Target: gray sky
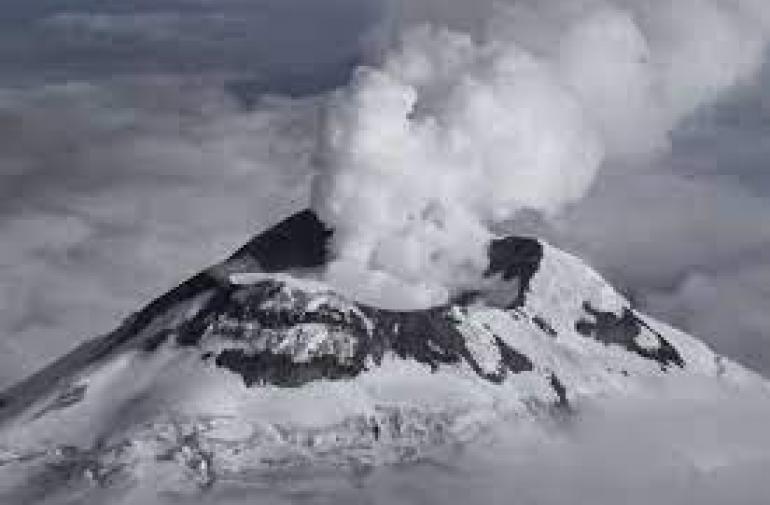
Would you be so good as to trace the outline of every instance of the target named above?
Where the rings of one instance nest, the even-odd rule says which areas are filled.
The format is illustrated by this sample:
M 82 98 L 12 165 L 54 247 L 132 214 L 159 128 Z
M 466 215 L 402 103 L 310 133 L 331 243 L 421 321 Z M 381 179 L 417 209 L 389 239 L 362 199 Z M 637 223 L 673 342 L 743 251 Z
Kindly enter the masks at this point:
M 266 88 L 308 90 L 344 80 L 344 70 L 358 58 L 359 36 L 375 17 L 375 1 L 337 0 L 310 2 L 303 0 L 159 0 L 72 0 L 66 1 L 36 0 L 32 2 L 9 0 L 3 6 L 0 64 L 3 70 L 1 80 L 10 83 L 36 83 L 42 80 L 53 81 L 88 80 L 126 76 L 165 74 L 194 76 L 219 75 L 236 79 L 252 79 Z
M 123 0 L 35 1 L 7 0 L 0 21 L 0 386 L 16 380 L 88 337 L 111 330 L 126 315 L 198 269 L 217 260 L 259 230 L 307 202 L 310 156 L 318 111 L 312 95 L 345 82 L 353 65 L 369 56 L 382 32 L 373 28 L 383 15 L 382 2 L 354 0 Z M 582 255 L 654 315 L 687 329 L 725 353 L 766 373 L 770 370 L 770 141 L 770 64 L 752 83 L 731 90 L 716 107 L 697 112 L 674 132 L 673 152 L 649 166 L 632 170 L 604 169 L 589 197 L 545 232 L 554 242 Z M 306 97 L 299 99 L 258 99 L 263 92 Z M 472 12 L 454 12 L 452 16 L 473 25 Z

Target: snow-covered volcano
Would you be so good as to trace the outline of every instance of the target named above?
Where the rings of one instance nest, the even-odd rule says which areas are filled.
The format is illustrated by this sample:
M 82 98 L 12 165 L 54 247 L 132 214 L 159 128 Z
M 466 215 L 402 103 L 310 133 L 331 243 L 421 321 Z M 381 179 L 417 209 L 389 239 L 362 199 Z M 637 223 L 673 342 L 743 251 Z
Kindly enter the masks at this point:
M 573 417 L 584 401 L 601 402 L 603 398 L 650 396 L 649 384 L 700 378 L 734 387 L 765 387 L 762 379 L 713 352 L 697 340 L 637 312 L 618 292 L 578 259 L 534 238 L 503 237 L 488 244 L 489 268 L 477 288 L 460 294 L 447 305 L 412 311 L 385 310 L 357 302 L 316 279 L 327 259 L 327 244 L 332 234 L 309 210 L 293 216 L 252 240 L 226 261 L 198 274 L 148 305 L 111 334 L 89 341 L 32 377 L 0 395 L 0 502 L 22 504 L 55 499 L 74 504 L 88 493 L 97 493 L 102 503 L 115 503 L 115 494 L 137 486 L 155 492 L 194 493 L 216 486 L 218 481 L 246 480 L 269 474 L 311 469 L 368 468 L 417 460 L 436 449 L 473 440 L 492 424 L 515 431 L 520 420 Z

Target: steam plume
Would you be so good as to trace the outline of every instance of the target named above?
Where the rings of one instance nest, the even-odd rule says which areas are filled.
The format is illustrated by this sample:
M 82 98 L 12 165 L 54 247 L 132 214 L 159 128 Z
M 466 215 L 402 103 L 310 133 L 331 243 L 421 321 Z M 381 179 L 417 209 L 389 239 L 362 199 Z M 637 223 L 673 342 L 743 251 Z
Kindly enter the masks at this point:
M 628 166 L 666 150 L 668 132 L 687 115 L 716 98 L 722 90 L 752 75 L 759 67 L 767 40 L 768 8 L 758 1 L 685 0 L 617 2 L 564 1 L 481 4 L 495 14 L 483 29 L 408 24 L 420 20 L 420 2 L 402 12 L 405 25 L 396 48 L 387 52 L 380 66 L 360 68 L 350 84 L 332 95 L 319 145 L 320 171 L 313 188 L 313 206 L 335 230 L 336 261 L 329 267 L 327 278 L 366 300 L 391 305 L 423 305 L 443 302 L 454 289 L 474 279 L 486 266 L 485 243 L 495 225 L 527 209 L 553 217 L 585 194 L 601 166 Z M 440 8 L 450 20 L 454 2 L 444 2 Z

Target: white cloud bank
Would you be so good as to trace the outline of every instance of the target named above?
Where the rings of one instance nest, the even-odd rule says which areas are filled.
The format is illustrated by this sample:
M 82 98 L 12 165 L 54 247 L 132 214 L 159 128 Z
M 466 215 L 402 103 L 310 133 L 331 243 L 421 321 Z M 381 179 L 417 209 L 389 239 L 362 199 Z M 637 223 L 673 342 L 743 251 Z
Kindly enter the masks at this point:
M 245 111 L 215 83 L 191 83 L 167 77 L 124 82 L 48 86 L 36 89 L 0 91 L 0 309 L 0 384 L 17 379 L 73 348 L 76 342 L 110 331 L 125 317 L 181 280 L 232 253 L 247 237 L 306 204 L 317 111 L 312 99 L 304 101 L 265 98 L 254 112 Z
M 770 398 L 766 389 L 740 388 L 708 379 L 678 377 L 650 384 L 640 397 L 609 397 L 577 403 L 575 415 L 563 418 L 538 417 L 532 418 L 516 417 L 502 421 L 474 442 L 443 448 L 416 463 L 375 468 L 318 472 L 307 469 L 218 482 L 216 486 L 199 496 L 172 496 L 159 500 L 153 489 L 129 494 L 119 505 L 164 505 L 183 502 L 189 505 L 244 505 L 256 502 L 267 505 L 361 505 L 425 505 L 429 504 L 462 505 L 481 503 L 492 505 L 647 505 L 654 504 L 677 505 L 765 505 L 770 488 L 766 475 L 770 468 L 770 440 L 766 434 L 766 422 L 770 414 Z

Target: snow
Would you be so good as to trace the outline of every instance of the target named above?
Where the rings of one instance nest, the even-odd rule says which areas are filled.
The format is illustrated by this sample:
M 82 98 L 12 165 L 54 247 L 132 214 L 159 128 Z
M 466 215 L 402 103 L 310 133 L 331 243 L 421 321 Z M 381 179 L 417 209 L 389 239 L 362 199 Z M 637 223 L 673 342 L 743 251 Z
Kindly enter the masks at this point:
M 530 292 L 527 298 L 526 308 L 531 315 L 547 315 L 547 319 L 558 334 L 570 335 L 574 333 L 574 324 L 585 315 L 583 307 L 586 302 L 597 310 L 618 314 L 629 303 L 597 273 L 576 257 L 544 243 L 544 253 L 539 270 L 530 282 Z
M 300 291 L 311 294 L 326 293 L 330 292 L 331 288 L 323 282 L 308 278 L 301 278 L 286 274 L 278 273 L 250 272 L 241 272 L 229 274 L 229 280 L 233 285 L 247 286 L 256 284 L 267 281 L 277 282 L 284 285 L 287 289 Z
M 343 329 L 320 323 L 301 323 L 287 329 L 264 329 L 252 321 L 220 321 L 209 328 L 199 347 L 180 348 L 170 342 L 151 353 L 125 348 L 103 361 L 73 374 L 59 390 L 39 400 L 0 428 L 0 459 L 7 462 L 28 455 L 27 465 L 47 461 L 65 444 L 83 448 L 82 458 L 97 458 L 103 470 L 88 470 L 95 480 L 115 464 L 135 477 L 204 486 L 213 471 L 206 455 L 215 457 L 217 471 L 229 476 L 309 466 L 383 465 L 415 459 L 447 445 L 470 442 L 490 428 L 505 424 L 514 434 L 524 422 L 535 422 L 554 410 L 559 399 L 550 380 L 557 376 L 573 409 L 619 400 L 654 403 L 679 391 L 713 400 L 718 395 L 740 395 L 743 391 L 770 390 L 763 379 L 711 351 L 696 339 L 645 316 L 637 344 L 648 350 L 660 345 L 654 330 L 679 351 L 686 366 L 663 370 L 659 364 L 616 345 L 609 345 L 577 333 L 574 323 L 584 317 L 586 301 L 596 310 L 620 314 L 629 303 L 581 260 L 547 245 L 541 266 L 531 281 L 525 304 L 515 309 L 497 309 L 480 303 L 451 311 L 452 319 L 483 374 L 498 372 L 502 360 L 496 338 L 531 361 L 534 370 L 508 375 L 500 385 L 481 378 L 465 361 L 431 370 L 429 366 L 388 353 L 378 365 L 369 360 L 367 369 L 353 379 L 317 380 L 293 389 L 269 385 L 247 388 L 241 377 L 200 356 L 206 352 L 240 347 L 254 353 L 266 350 L 291 356 L 294 362 L 307 363 L 313 356 L 332 355 L 342 362 L 353 357 L 357 338 Z M 283 285 L 279 304 L 301 297 L 305 310 L 314 311 L 326 306 L 365 320 L 371 335 L 375 322 L 367 319 L 357 305 L 318 281 L 271 274 L 241 274 L 229 277 L 232 283 L 245 288 L 269 280 Z M 191 318 L 200 311 L 212 293 L 204 293 L 155 319 L 146 334 Z M 75 385 L 87 386 L 81 401 L 36 417 L 58 394 Z M 219 333 L 216 325 L 239 324 L 251 337 L 235 341 Z M 699 472 L 722 466 L 718 452 L 698 454 Z M 536 316 L 553 328 L 555 336 L 535 323 Z M 120 451 L 105 448 L 122 441 L 129 444 Z M 91 454 L 98 439 L 104 448 Z M 172 455 L 160 463 L 158 455 Z

